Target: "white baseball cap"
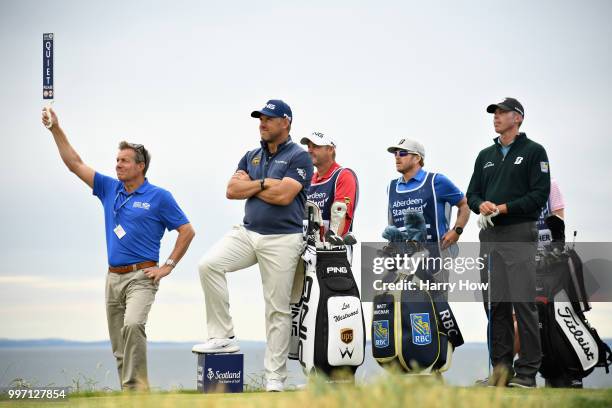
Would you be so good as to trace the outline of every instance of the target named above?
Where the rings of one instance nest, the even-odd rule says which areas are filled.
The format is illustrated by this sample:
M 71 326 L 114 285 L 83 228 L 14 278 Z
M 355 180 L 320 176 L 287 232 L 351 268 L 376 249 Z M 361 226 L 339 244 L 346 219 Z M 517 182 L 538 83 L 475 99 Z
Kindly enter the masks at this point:
M 420 155 L 423 158 L 425 158 L 425 150 L 424 146 L 420 143 L 414 140 L 404 138 L 400 140 L 397 144 L 392 146 L 387 149 L 389 153 L 394 153 L 398 150 L 405 150 L 411 153 Z
M 335 147 L 336 143 L 327 135 L 321 132 L 313 131 L 309 137 L 303 137 L 300 142 L 301 144 L 306 145 L 311 141 L 314 145 L 321 146 L 331 146 Z

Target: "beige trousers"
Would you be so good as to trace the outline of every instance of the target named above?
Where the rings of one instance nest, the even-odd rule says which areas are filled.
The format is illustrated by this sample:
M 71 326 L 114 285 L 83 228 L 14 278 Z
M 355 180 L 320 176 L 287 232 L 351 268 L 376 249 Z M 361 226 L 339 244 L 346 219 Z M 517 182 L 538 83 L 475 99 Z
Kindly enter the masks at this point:
M 159 285 L 154 284 L 152 279 L 145 277 L 143 269 L 123 274 L 108 273 L 106 283 L 106 306 L 108 326 L 113 354 L 116 359 L 121 388 L 125 390 L 147 390 L 149 386 L 147 372 L 146 340 L 145 325 Z
M 265 304 L 265 318 L 267 343 L 264 360 L 266 379 L 284 381 L 287 376 L 286 364 L 291 327 L 291 317 L 289 305 L 296 267 L 304 245 L 302 233 L 288 234 L 263 235 L 246 229 L 241 225 L 234 227 L 204 255 L 199 264 L 199 272 L 205 299 L 208 335 L 212 338 L 226 338 L 234 335 L 232 319 L 229 313 L 229 299 L 225 273 L 243 269 L 258 263 L 262 281 Z

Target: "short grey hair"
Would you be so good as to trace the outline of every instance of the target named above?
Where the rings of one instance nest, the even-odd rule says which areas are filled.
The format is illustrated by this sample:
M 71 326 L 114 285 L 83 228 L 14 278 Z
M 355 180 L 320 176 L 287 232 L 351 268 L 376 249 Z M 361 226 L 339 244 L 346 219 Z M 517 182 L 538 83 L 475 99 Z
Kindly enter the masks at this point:
M 512 111 L 514 115 L 520 117 L 521 120 L 520 120 L 518 124 L 518 128 L 520 128 L 524 120 L 524 116 L 520 114 L 517 112 Z
M 143 172 L 143 175 L 147 175 L 146 174 L 150 165 L 151 157 L 149 153 L 145 147 L 141 144 L 130 143 L 126 141 L 121 141 L 119 144 L 119 150 L 123 150 L 128 149 L 135 151 L 135 163 L 144 163 L 145 165 Z

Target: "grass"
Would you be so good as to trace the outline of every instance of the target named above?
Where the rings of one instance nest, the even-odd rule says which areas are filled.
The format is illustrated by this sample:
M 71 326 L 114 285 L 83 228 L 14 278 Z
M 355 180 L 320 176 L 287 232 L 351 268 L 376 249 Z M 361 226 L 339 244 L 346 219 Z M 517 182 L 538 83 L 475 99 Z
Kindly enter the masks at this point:
M 169 407 L 252 407 L 256 408 L 271 407 L 312 407 L 335 408 L 371 407 L 390 408 L 418 407 L 422 408 L 451 407 L 463 408 L 484 407 L 504 408 L 508 407 L 517 408 L 553 407 L 558 408 L 595 408 L 612 406 L 612 389 L 519 389 L 497 388 L 455 387 L 445 385 L 430 377 L 410 377 L 390 375 L 373 384 L 359 386 L 328 384 L 319 379 L 312 380 L 306 390 L 281 393 L 252 392 L 240 394 L 201 394 L 194 391 L 155 392 L 147 394 L 131 394 L 115 392 L 88 392 L 71 394 L 69 400 L 60 402 L 0 401 L 0 406 L 15 407 L 20 406 L 49 407 L 90 407 L 95 408 L 118 407 Z

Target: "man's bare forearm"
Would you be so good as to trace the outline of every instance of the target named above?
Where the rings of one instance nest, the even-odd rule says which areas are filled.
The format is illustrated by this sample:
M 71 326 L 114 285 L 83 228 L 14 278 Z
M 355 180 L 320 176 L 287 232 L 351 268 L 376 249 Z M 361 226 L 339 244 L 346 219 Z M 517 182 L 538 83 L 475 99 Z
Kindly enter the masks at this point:
M 552 214 L 556 215 L 562 219 L 564 220 L 565 218 L 564 212 L 564 208 L 563 208 L 556 210 L 552 211 Z
M 293 197 L 289 197 L 287 190 L 281 187 L 281 180 L 276 179 L 266 178 L 265 183 L 266 188 L 264 190 L 260 190 L 256 195 L 260 199 L 269 204 L 277 205 L 281 205 L 285 206 L 289 204 Z
M 168 258 L 173 260 L 174 262 L 178 263 L 185 254 L 187 250 L 195 235 L 195 231 L 193 227 L 189 223 L 181 226 L 177 229 L 178 233 L 177 239 L 173 250 Z
M 465 198 L 457 204 L 458 208 L 457 219 L 455 225 L 463 228 L 467 225 L 470 215 L 470 209 L 468 205 L 467 201 Z
M 51 130 L 54 140 L 56 144 L 61 157 L 63 161 L 70 171 L 75 172 L 79 164 L 84 164 L 81 158 L 68 141 L 67 137 L 62 129 L 56 124 Z
M 173 250 L 168 258 L 173 260 L 175 264 L 179 262 L 186 252 L 195 234 L 195 232 L 191 224 L 187 223 L 177 228 L 178 236 Z M 145 276 L 153 280 L 156 284 L 164 277 L 170 274 L 174 267 L 171 265 L 165 263 L 158 267 L 145 268 L 144 272 Z
M 226 197 L 229 199 L 246 199 L 251 197 L 261 190 L 261 185 L 259 180 L 243 180 L 235 178 L 232 178 L 228 184 L 226 192 Z
M 95 171 L 84 163 L 81 158 L 69 142 L 64 132 L 59 124 L 57 116 L 51 108 L 45 109 L 45 113 L 43 115 L 43 123 L 51 132 L 59 152 L 62 160 L 70 171 L 76 175 L 90 187 L 93 188 L 95 175 Z

